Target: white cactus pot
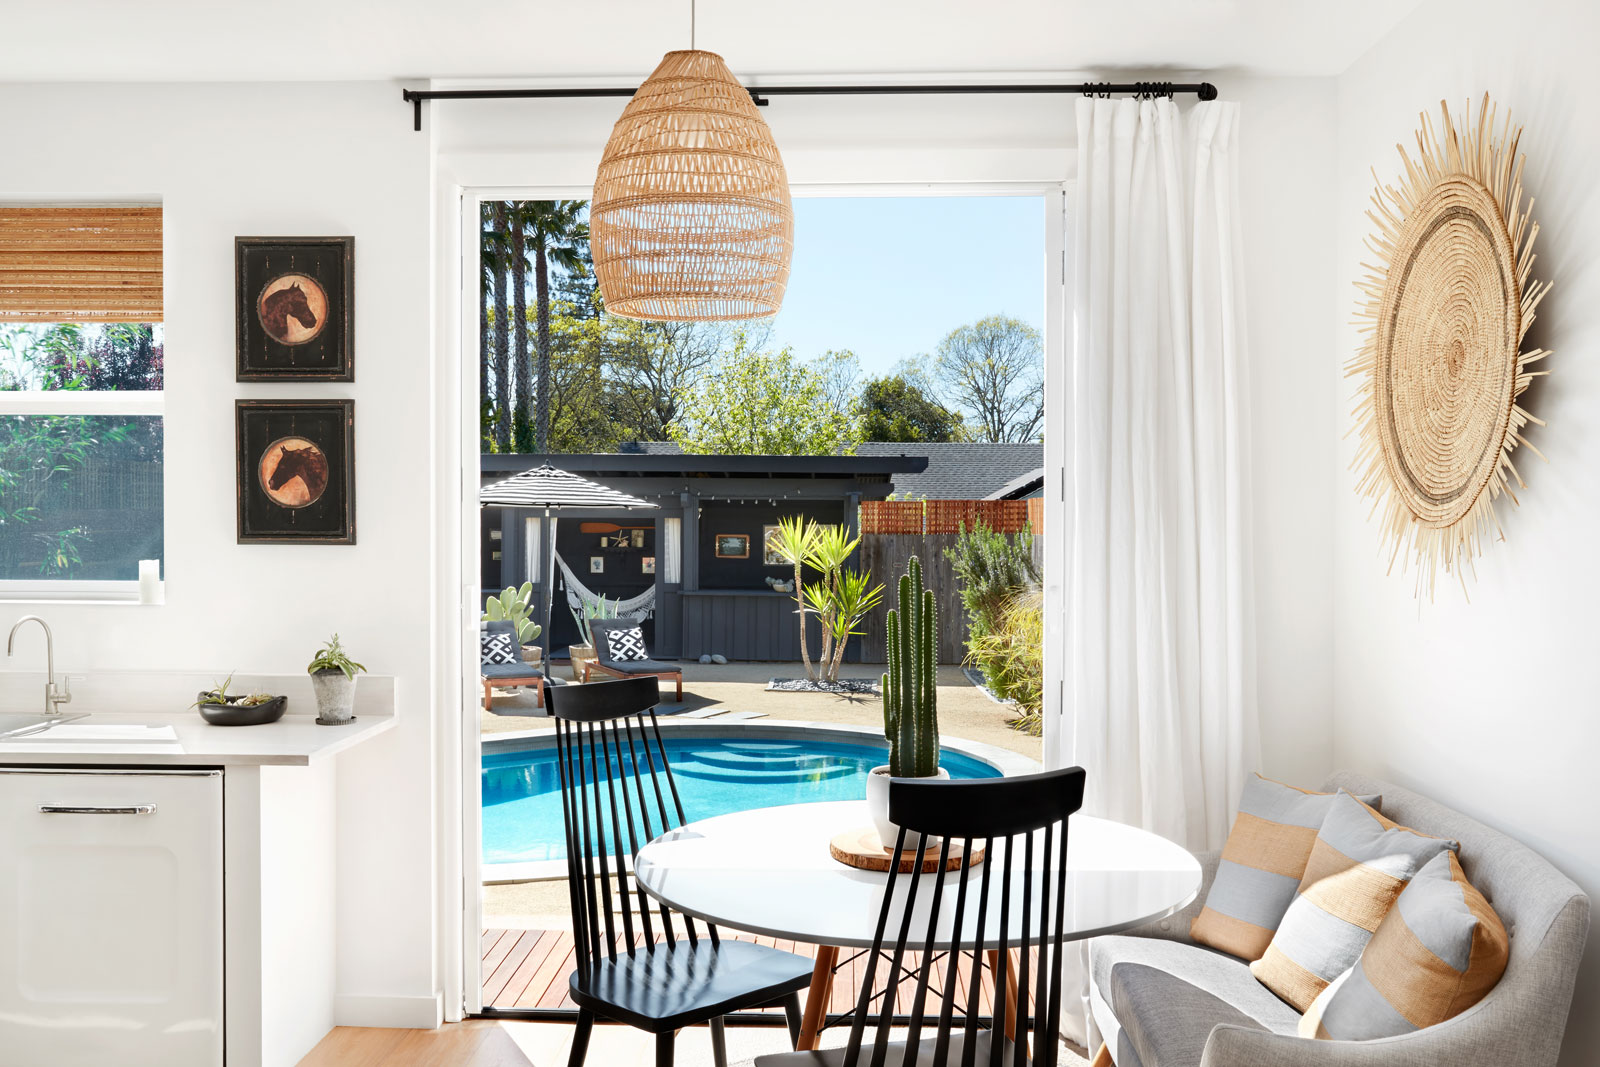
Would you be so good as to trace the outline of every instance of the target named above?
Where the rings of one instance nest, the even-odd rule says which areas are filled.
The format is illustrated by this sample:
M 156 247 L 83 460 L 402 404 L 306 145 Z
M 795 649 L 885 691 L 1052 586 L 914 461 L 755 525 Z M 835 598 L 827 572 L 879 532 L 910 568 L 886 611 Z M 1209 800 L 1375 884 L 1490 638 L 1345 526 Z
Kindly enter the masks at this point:
M 348 677 L 340 670 L 330 669 L 310 674 L 318 709 L 317 723 L 324 725 L 341 725 L 354 720 L 353 708 L 356 679 Z
M 885 849 L 893 848 L 899 834 L 899 827 L 889 819 L 889 800 L 890 766 L 881 765 L 872 769 L 866 782 L 866 801 L 873 824 Z M 918 848 L 922 834 L 908 832 L 905 844 L 906 849 Z M 940 767 L 933 778 L 947 780 L 951 777 L 945 768 Z M 929 836 L 929 846 L 938 843 L 938 838 Z

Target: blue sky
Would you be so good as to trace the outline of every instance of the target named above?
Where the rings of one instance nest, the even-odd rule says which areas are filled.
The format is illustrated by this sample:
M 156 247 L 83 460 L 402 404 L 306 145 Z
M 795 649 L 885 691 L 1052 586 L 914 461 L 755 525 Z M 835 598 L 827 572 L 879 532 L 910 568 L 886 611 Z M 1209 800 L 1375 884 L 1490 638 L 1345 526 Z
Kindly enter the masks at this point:
M 933 352 L 940 339 L 956 327 L 991 314 L 1008 314 L 1043 330 L 1044 234 L 1042 198 L 1030 196 L 920 197 L 795 197 L 795 253 L 783 309 L 774 321 L 774 343 L 791 345 L 801 357 L 811 358 L 829 349 L 851 348 L 860 358 L 865 375 L 888 373 L 903 358 Z

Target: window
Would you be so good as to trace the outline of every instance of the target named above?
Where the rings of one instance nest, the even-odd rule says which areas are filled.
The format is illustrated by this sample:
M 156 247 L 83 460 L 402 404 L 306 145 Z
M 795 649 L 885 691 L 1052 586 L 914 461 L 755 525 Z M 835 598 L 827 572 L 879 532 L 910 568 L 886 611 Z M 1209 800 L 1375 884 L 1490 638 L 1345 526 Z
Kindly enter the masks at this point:
M 161 297 L 161 208 L 146 207 L 0 206 L 0 599 L 138 599 L 140 561 L 163 561 L 164 355 Z

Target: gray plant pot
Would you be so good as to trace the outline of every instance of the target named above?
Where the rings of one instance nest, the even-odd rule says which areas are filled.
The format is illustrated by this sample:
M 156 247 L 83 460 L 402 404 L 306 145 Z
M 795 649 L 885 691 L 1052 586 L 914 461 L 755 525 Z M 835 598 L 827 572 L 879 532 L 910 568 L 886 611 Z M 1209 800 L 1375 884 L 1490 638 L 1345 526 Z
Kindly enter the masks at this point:
M 324 725 L 342 725 L 354 720 L 353 708 L 356 679 L 348 677 L 340 670 L 331 669 L 315 672 L 310 675 L 318 707 L 317 723 Z

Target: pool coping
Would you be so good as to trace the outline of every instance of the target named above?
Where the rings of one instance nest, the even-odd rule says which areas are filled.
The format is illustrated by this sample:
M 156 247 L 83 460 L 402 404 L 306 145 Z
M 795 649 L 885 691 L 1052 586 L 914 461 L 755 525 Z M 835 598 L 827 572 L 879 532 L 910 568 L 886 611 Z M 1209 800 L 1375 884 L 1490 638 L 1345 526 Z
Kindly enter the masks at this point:
M 815 738 L 818 732 L 828 732 L 883 743 L 883 732 L 877 727 L 843 723 L 790 720 L 734 720 L 721 723 L 714 719 L 675 720 L 670 717 L 658 717 L 663 735 L 736 737 L 742 735 L 770 738 L 787 736 Z M 1003 747 L 962 738 L 940 736 L 940 746 L 978 760 L 998 769 L 1003 777 L 1036 773 L 1043 769 L 1038 761 Z M 565 859 L 481 865 L 481 883 L 487 885 L 566 879 L 568 874 Z M 481 739 L 481 747 L 486 751 L 519 751 L 554 746 L 555 734 L 552 727 L 538 730 L 513 731 L 489 735 Z

